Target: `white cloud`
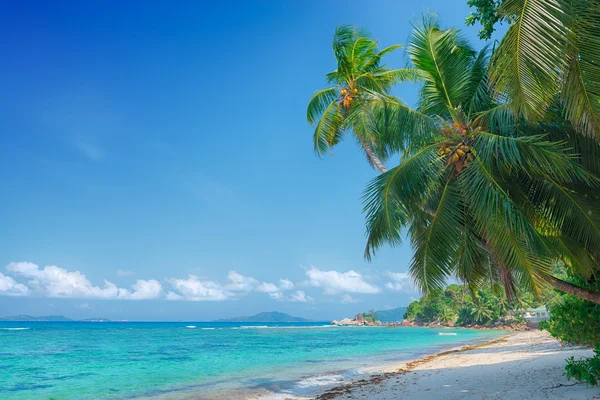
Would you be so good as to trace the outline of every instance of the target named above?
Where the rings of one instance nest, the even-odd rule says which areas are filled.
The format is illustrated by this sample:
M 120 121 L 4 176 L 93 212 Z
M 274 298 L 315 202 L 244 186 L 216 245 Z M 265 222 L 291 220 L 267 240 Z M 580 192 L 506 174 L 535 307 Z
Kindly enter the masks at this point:
M 313 298 L 309 296 L 306 296 L 305 292 L 301 290 L 296 291 L 293 295 L 291 295 L 289 299 L 290 301 L 299 302 L 312 302 Z
M 29 288 L 25 285 L 17 282 L 12 278 L 1 273 L 0 274 L 0 295 L 19 296 L 27 295 L 29 292 Z
M 268 293 L 273 293 L 278 292 L 281 290 L 275 285 L 276 284 L 263 282 L 255 288 L 257 292 Z
M 226 300 L 235 294 L 223 288 L 219 283 L 212 281 L 201 281 L 197 276 L 189 275 L 188 279 L 176 279 L 170 278 L 166 280 L 180 293 L 176 293 L 169 291 L 166 296 L 166 299 L 171 300 L 207 301 L 221 301 Z
M 385 287 L 388 289 L 393 291 L 411 293 L 416 291 L 410 280 L 409 273 L 398 273 L 387 271 L 383 273 L 393 281 L 386 283 Z
M 383 274 L 395 281 L 402 281 L 408 279 L 409 279 L 409 274 L 405 272 L 397 273 L 389 271 L 387 271 Z
M 117 299 L 146 299 L 158 297 L 162 290 L 160 283 L 154 280 L 138 280 L 132 287 L 133 291 L 118 287 L 113 283 L 104 279 L 104 287 L 95 286 L 87 279 L 85 275 L 78 271 L 70 272 L 62 268 L 55 266 L 46 266 L 41 270 L 38 265 L 27 262 L 12 262 L 7 267 L 8 271 L 29 279 L 28 284 L 33 291 L 38 292 L 49 297 L 72 298 L 94 298 Z
M 23 277 L 27 282 L 19 283 L 13 277 L 0 273 L 0 295 L 17 295 L 36 294 L 52 298 L 109 299 L 124 299 L 133 300 L 163 298 L 169 300 L 206 301 L 222 301 L 236 298 L 252 292 L 266 293 L 273 299 L 279 301 L 310 302 L 315 300 L 300 289 L 287 296 L 283 292 L 294 289 L 294 283 L 287 279 L 279 279 L 277 283 L 261 282 L 251 277 L 245 276 L 234 271 L 230 271 L 225 282 L 201 279 L 195 275 L 189 275 L 186 279 L 166 278 L 171 290 L 164 290 L 160 282 L 154 279 L 146 280 L 139 279 L 128 289 L 119 287 L 106 279 L 101 285 L 94 285 L 81 271 L 71 271 L 52 265 L 41 267 L 31 262 L 11 262 L 6 269 L 12 274 Z M 318 274 L 329 276 L 336 271 L 323 272 L 314 268 L 306 273 L 313 278 L 312 285 L 323 287 L 325 291 L 335 291 L 339 288 Z M 356 273 L 352 271 L 338 276 L 349 282 L 356 280 Z M 357 289 L 366 292 L 379 289 L 364 283 Z M 117 270 L 117 275 L 124 277 L 135 275 L 133 271 Z M 342 285 L 343 290 L 351 291 L 347 283 Z M 81 303 L 78 307 L 87 307 L 89 303 Z
M 240 274 L 235 271 L 230 271 L 228 275 L 229 284 L 225 288 L 230 291 L 237 292 L 249 292 L 253 290 L 258 286 L 259 282 L 255 279 L 251 277 L 247 277 Z
M 347 294 L 346 294 L 342 296 L 341 303 L 344 304 L 350 304 L 357 303 L 361 302 L 361 300 L 353 298 L 353 297 Z
M 279 285 L 280 289 L 285 290 L 290 290 L 294 288 L 294 285 L 290 280 L 286 279 L 280 279 L 279 281 Z
M 130 299 L 151 299 L 156 298 L 160 296 L 162 292 L 162 286 L 158 281 L 154 280 L 137 280 L 135 284 L 132 285 L 133 292 L 131 294 Z
M 283 293 L 279 292 L 275 292 L 273 293 L 269 293 L 270 297 L 274 299 L 275 300 L 283 300 Z
M 381 292 L 379 288 L 364 281 L 361 274 L 353 270 L 342 273 L 335 271 L 322 271 L 314 267 L 305 272 L 309 279 L 308 283 L 313 286 L 323 288 L 325 294 L 332 295 L 339 292 L 362 293 L 372 294 Z

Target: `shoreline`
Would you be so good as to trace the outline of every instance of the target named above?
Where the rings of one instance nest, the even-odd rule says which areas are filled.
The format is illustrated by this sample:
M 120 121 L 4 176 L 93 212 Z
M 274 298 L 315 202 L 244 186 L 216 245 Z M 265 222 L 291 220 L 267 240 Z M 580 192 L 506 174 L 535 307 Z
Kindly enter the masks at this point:
M 399 365 L 390 366 L 381 368 L 382 371 L 356 381 L 351 382 L 330 388 L 315 397 L 314 400 L 327 400 L 335 398 L 345 394 L 350 394 L 355 390 L 366 386 L 379 384 L 384 380 L 392 377 L 396 375 L 406 374 L 411 372 L 420 365 L 427 363 L 448 355 L 462 352 L 492 345 L 506 341 L 510 336 L 514 335 L 518 331 L 514 331 L 503 336 L 492 340 L 481 343 L 471 344 L 464 345 L 439 352 L 426 355 L 416 359 L 407 361 Z M 465 329 L 477 329 L 475 328 L 462 328 Z M 418 327 L 416 326 L 406 326 L 409 327 Z
M 437 355 L 455 352 L 467 347 L 477 347 L 502 339 L 511 333 L 498 331 L 497 335 L 490 337 L 477 337 L 461 342 L 435 345 L 427 349 L 415 349 L 410 356 L 397 351 L 391 351 L 374 356 L 371 361 L 359 365 L 334 367 L 320 372 L 316 372 L 289 378 L 269 376 L 270 382 L 258 383 L 254 386 L 224 388 L 212 387 L 201 390 L 190 388 L 186 388 L 173 392 L 150 396 L 142 398 L 161 400 L 199 399 L 214 400 L 235 400 L 239 399 L 254 400 L 306 400 L 319 398 L 325 393 L 340 387 L 345 387 L 373 379 L 377 380 L 380 375 L 386 375 L 390 373 L 396 373 L 399 365 L 407 365 Z M 379 326 L 357 326 L 350 329 L 381 329 L 386 328 Z M 447 328 L 452 330 L 475 331 L 479 329 L 467 328 Z M 430 329 L 440 331 L 445 328 L 429 327 Z M 398 326 L 402 329 L 408 327 Z
M 562 347 L 556 339 L 552 338 L 545 332 L 530 330 L 526 331 L 513 331 L 499 338 L 482 343 L 466 345 L 452 349 L 428 355 L 396 366 L 391 370 L 374 374 L 368 377 L 334 386 L 314 394 L 314 400 L 326 400 L 337 399 L 342 400 L 417 399 L 455 399 L 472 398 L 501 399 L 514 400 L 523 398 L 534 399 L 600 399 L 600 388 L 592 388 L 575 381 L 568 382 L 562 374 L 566 358 L 573 356 L 577 358 L 593 356 L 592 349 L 577 347 Z

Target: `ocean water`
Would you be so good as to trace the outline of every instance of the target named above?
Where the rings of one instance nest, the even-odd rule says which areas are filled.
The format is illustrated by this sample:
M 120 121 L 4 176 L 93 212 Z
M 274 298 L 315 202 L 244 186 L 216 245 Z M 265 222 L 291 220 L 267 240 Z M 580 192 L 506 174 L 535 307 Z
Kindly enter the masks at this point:
M 411 359 L 446 348 L 455 347 L 463 344 L 490 340 L 504 333 L 497 331 L 451 330 L 402 327 L 396 328 L 374 327 L 337 327 L 319 323 L 242 324 L 236 323 L 164 322 L 94 323 L 90 322 L 0 322 L 0 400 L 21 399 L 128 399 L 231 398 L 248 396 L 253 393 L 282 395 L 311 393 L 317 387 L 369 372 L 371 367 Z M 457 335 L 438 335 L 454 331 Z

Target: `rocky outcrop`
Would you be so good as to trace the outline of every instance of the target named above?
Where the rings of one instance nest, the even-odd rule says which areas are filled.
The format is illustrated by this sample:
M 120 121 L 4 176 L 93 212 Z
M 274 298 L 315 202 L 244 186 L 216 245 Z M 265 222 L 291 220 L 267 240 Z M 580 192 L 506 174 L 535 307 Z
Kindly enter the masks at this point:
M 345 318 L 339 321 L 335 320 L 330 323 L 333 325 L 342 325 L 347 326 L 345 325 L 364 326 L 362 325 L 371 326 L 383 326 L 388 324 L 383 324 L 379 321 L 374 321 L 369 317 L 365 317 L 359 313 L 353 319 Z
M 518 323 L 510 319 L 505 320 L 503 319 L 486 325 L 470 324 L 462 326 L 457 325 L 453 322 L 445 323 L 438 321 L 429 322 L 417 321 L 413 319 L 405 319 L 401 325 L 404 326 L 420 327 L 437 328 L 456 327 L 485 330 L 487 329 L 500 330 L 521 331 L 530 329 L 525 323 Z

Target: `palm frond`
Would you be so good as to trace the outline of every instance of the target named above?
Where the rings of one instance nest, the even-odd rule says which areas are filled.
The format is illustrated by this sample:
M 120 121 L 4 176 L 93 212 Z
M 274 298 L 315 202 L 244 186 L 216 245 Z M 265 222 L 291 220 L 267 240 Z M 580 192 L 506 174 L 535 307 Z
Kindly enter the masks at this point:
M 364 130 L 371 132 L 378 144 L 385 148 L 385 152 L 389 154 L 405 150 L 410 146 L 417 146 L 429 143 L 440 135 L 437 129 L 438 122 L 433 118 L 409 107 L 399 99 L 370 92 L 365 108 L 365 118 L 361 122 L 367 125 Z
M 569 268 L 577 274 L 585 279 L 589 279 L 597 275 L 600 271 L 598 267 L 599 263 L 594 257 L 592 253 L 583 245 L 579 242 L 564 236 L 553 236 L 547 238 L 548 244 L 548 248 L 555 250 L 555 256 L 565 262 Z
M 515 114 L 510 105 L 506 103 L 501 103 L 486 110 L 479 112 L 474 119 L 474 123 L 491 132 L 498 133 L 504 136 L 514 136 L 517 134 L 517 130 L 520 120 L 519 116 Z
M 423 77 L 424 81 L 421 91 L 421 101 L 420 110 L 427 114 L 446 115 L 460 105 L 464 103 L 469 95 L 468 88 L 470 83 L 469 76 L 475 53 L 471 47 L 467 44 L 456 29 L 441 30 L 434 20 L 425 18 L 423 22 L 415 25 L 407 51 L 414 67 L 420 71 Z
M 542 218 L 560 232 L 560 234 L 578 242 L 588 248 L 600 248 L 600 205 L 598 201 L 589 199 L 560 184 L 547 175 L 546 179 L 539 179 L 523 180 L 521 184 L 530 201 L 537 209 L 538 218 Z
M 343 117 L 338 102 L 333 101 L 329 104 L 323 113 L 321 119 L 317 124 L 313 135 L 314 149 L 319 156 L 323 156 L 331 147 L 340 141 L 343 133 Z
M 565 111 L 566 116 L 579 131 L 588 136 L 600 139 L 600 63 L 600 23 L 600 3 L 596 1 L 576 0 L 570 2 L 569 15 L 571 24 L 567 44 L 567 63 L 564 74 L 563 84 L 560 95 Z
M 561 182 L 583 181 L 589 182 L 595 179 L 592 175 L 586 172 L 576 161 L 575 155 L 569 153 L 564 143 L 545 140 L 544 136 L 538 135 L 515 137 L 504 136 L 482 131 L 476 137 L 473 145 L 477 152 L 480 161 L 489 165 L 494 162 L 500 167 L 510 172 L 521 171 L 528 174 L 535 174 L 539 176 L 549 175 Z
M 439 201 L 435 208 L 435 213 L 430 223 L 420 236 L 413 241 L 413 245 L 415 252 L 409 270 L 412 280 L 421 291 L 427 293 L 433 290 L 442 289 L 447 279 L 454 271 L 456 254 L 461 245 L 461 232 L 462 220 L 460 210 L 460 201 L 461 197 L 451 174 L 447 173 L 439 189 Z
M 331 103 L 336 101 L 339 95 L 338 89 L 332 88 L 327 88 L 318 91 L 312 96 L 309 102 L 307 109 L 307 119 L 310 125 L 313 125 L 319 118 Z
M 479 113 L 489 109 L 494 106 L 489 85 L 487 67 L 489 59 L 489 46 L 485 46 L 478 54 L 474 60 L 471 69 L 468 86 L 466 89 L 467 92 L 465 96 L 467 100 L 465 104 L 464 108 L 468 115 L 471 115 Z
M 471 165 L 460 174 L 459 181 L 466 198 L 469 199 L 469 207 L 473 212 L 473 223 L 482 234 L 484 239 L 498 264 L 512 273 L 514 278 L 523 287 L 531 289 L 534 293 L 538 291 L 541 285 L 540 274 L 549 271 L 552 259 L 549 255 L 545 243 L 540 235 L 521 212 L 517 204 L 513 202 L 498 170 L 493 168 L 488 168 L 476 159 Z
M 443 164 L 436 152 L 437 145 L 432 144 L 412 154 L 404 156 L 398 166 L 380 175 L 370 182 L 365 191 L 363 198 L 368 237 L 365 252 L 365 257 L 370 260 L 376 249 L 387 243 L 394 245 L 401 241 L 401 231 L 408 221 L 407 216 L 408 209 L 412 211 L 422 203 L 424 195 L 430 186 L 432 178 L 439 175 L 443 168 Z
M 523 113 L 527 118 L 540 119 L 552 100 L 554 94 L 558 92 L 560 71 L 565 67 L 565 44 L 568 33 L 565 10 L 568 2 L 561 0 L 506 0 L 499 9 L 501 15 L 514 21 L 496 50 L 491 61 L 492 67 L 490 76 L 491 84 L 500 95 L 508 97 L 515 113 Z
M 383 56 L 392 52 L 398 49 L 402 48 L 402 45 L 397 44 L 395 45 L 389 46 L 379 51 L 374 52 L 374 54 L 363 64 L 362 70 L 366 72 L 370 72 L 380 67 Z
M 454 263 L 456 267 L 455 275 L 462 281 L 466 283 L 472 288 L 482 287 L 489 278 L 491 274 L 489 256 L 487 250 L 483 247 L 481 238 L 478 234 L 473 223 L 471 214 L 464 203 L 462 209 L 463 214 L 462 218 L 461 237 L 460 245 L 456 253 L 456 258 Z

